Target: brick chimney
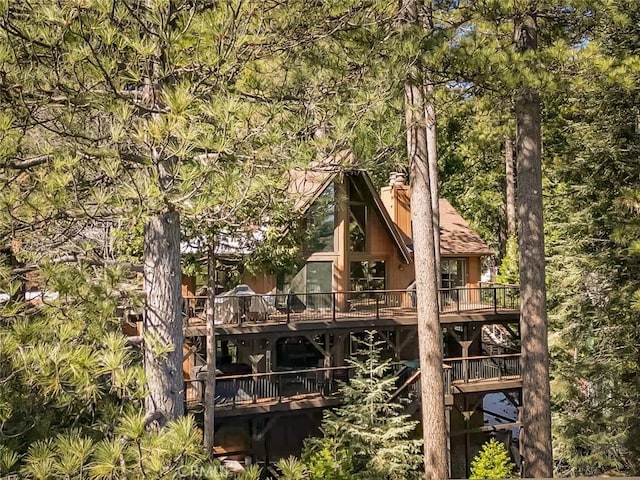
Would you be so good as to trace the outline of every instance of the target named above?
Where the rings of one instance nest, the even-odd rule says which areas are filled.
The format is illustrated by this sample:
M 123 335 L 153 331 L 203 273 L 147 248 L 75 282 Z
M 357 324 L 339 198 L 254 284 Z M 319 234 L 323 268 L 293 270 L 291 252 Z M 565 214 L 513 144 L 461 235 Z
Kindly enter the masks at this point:
M 401 172 L 391 172 L 390 177 L 389 186 L 381 188 L 381 198 L 386 208 L 392 219 L 402 233 L 411 239 L 411 217 L 410 202 L 411 188 L 406 182 L 406 174 Z

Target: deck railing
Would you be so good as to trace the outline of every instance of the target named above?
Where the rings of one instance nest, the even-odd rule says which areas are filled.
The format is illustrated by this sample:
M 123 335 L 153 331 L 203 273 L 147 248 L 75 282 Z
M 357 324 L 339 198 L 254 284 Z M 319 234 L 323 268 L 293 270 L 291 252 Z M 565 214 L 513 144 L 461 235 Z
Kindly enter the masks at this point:
M 263 373 L 217 377 L 215 383 L 215 405 L 235 407 L 239 405 L 257 404 L 262 402 L 273 403 L 291 402 L 292 400 L 318 396 L 323 397 L 329 397 L 335 394 L 338 389 L 339 381 L 348 381 L 352 367 L 332 367 L 290 371 Z M 205 380 L 185 380 L 185 389 L 186 401 L 188 405 L 203 403 L 205 393 Z
M 334 397 L 338 392 L 340 381 L 348 382 L 353 372 L 353 367 L 333 367 L 300 370 L 216 377 L 215 406 L 229 408 L 246 405 L 256 405 L 262 403 L 279 404 L 316 397 Z M 511 379 L 520 377 L 520 354 L 485 357 L 469 357 L 444 359 L 443 371 L 444 391 L 448 396 L 456 384 Z M 397 390 L 391 399 L 407 396 L 419 399 L 421 386 L 419 370 L 407 368 L 397 370 Z M 185 380 L 185 399 L 188 406 L 203 405 L 205 393 L 205 379 Z
M 508 355 L 482 356 L 472 357 L 450 358 L 444 359 L 444 363 L 450 367 L 452 384 L 468 383 L 493 380 L 498 381 L 509 378 L 516 378 L 521 375 L 520 354 L 510 354 Z
M 414 290 L 382 290 L 380 291 L 359 291 L 320 293 L 299 293 L 236 295 L 220 295 L 215 298 L 214 318 L 217 324 L 240 325 L 246 323 L 289 323 L 301 321 L 338 321 L 342 320 L 391 318 L 405 314 L 416 314 L 416 294 Z M 439 310 L 441 314 L 486 313 L 498 313 L 517 310 L 519 303 L 519 286 L 493 285 L 474 287 L 460 287 L 439 290 Z M 184 315 L 187 320 L 201 318 L 205 316 L 206 296 L 186 296 L 184 300 Z

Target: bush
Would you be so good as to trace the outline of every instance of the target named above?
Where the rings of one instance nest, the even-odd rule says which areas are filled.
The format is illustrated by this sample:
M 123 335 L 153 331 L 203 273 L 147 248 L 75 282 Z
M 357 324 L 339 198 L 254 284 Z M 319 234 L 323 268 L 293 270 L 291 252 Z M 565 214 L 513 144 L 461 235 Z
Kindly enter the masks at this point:
M 514 478 L 515 465 L 511 462 L 508 452 L 503 444 L 492 438 L 490 441 L 484 444 L 481 450 L 471 463 L 471 474 L 470 479 L 499 479 Z

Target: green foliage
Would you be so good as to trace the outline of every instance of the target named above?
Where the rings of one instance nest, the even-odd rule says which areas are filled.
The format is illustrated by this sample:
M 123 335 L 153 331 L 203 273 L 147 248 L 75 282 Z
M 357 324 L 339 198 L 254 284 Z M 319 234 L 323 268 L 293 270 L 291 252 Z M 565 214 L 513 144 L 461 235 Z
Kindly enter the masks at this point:
M 0 444 L 0 475 L 7 475 L 14 470 L 17 465 L 19 461 L 19 457 L 17 453 L 12 450 L 6 445 Z
M 319 441 L 312 447 L 307 448 L 303 460 L 308 469 L 310 480 L 321 480 L 327 478 L 338 480 L 348 480 L 353 478 L 353 474 L 352 451 L 344 447 L 340 442 L 333 438 L 325 438 Z
M 507 240 L 505 256 L 503 258 L 496 279 L 499 283 L 516 285 L 519 284 L 519 276 L 518 241 L 516 236 L 514 235 Z
M 41 280 L 60 296 L 55 300 L 47 300 L 43 305 L 21 302 L 0 304 L 0 406 L 0 421 L 4 444 L 0 444 L 0 474 L 18 473 L 24 479 L 55 478 L 84 479 L 184 478 L 181 472 L 197 472 L 207 467 L 199 433 L 190 417 L 179 419 L 160 431 L 148 430 L 141 410 L 146 388 L 138 351 L 126 345 L 126 339 L 119 330 L 118 304 L 121 300 L 120 287 L 128 279 L 116 270 L 103 271 L 102 275 L 90 268 L 54 264 L 43 270 Z
M 289 457 L 278 460 L 277 466 L 282 473 L 281 480 L 309 480 L 309 473 L 306 466 L 301 462 L 294 457 Z
M 128 260 L 137 263 L 141 263 L 143 254 L 143 223 L 138 221 L 138 222 L 128 228 L 115 228 L 112 232 L 114 245 L 113 249 L 116 256 L 124 261 Z
M 505 184 L 505 161 L 502 149 L 505 135 L 511 134 L 510 130 L 515 128 L 508 115 L 508 107 L 500 108 L 502 100 L 489 95 L 476 97 L 467 95 L 465 92 L 445 91 L 438 94 L 438 101 L 448 107 L 440 114 L 438 135 L 441 190 L 441 196 L 447 198 L 451 203 L 499 256 L 504 254 L 506 238 L 506 221 L 504 212 Z
M 501 479 L 514 478 L 514 472 L 515 466 L 511 461 L 508 452 L 503 444 L 492 438 L 490 441 L 485 443 L 481 450 L 471 463 L 471 474 L 470 479 Z
M 350 361 L 355 371 L 350 381 L 341 386 L 340 392 L 344 399 L 344 405 L 332 411 L 326 411 L 321 427 L 322 437 L 308 440 L 305 444 L 303 458 L 314 478 L 342 478 L 392 480 L 421 478 L 420 468 L 422 464 L 420 448 L 421 441 L 410 439 L 418 423 L 409 420 L 408 416 L 400 414 L 402 407 L 391 400 L 395 387 L 396 378 L 390 374 L 390 360 L 381 360 L 381 341 L 377 340 L 375 332 L 367 332 L 355 357 Z
M 561 473 L 571 475 L 636 474 L 640 452 L 635 433 L 639 429 L 637 403 L 639 380 L 637 312 L 634 307 L 635 295 L 639 289 L 640 259 L 633 251 L 639 230 L 634 191 L 638 191 L 640 141 L 637 119 L 640 97 L 629 86 L 630 79 L 637 79 L 640 69 L 627 61 L 630 45 L 640 45 L 637 25 L 640 9 L 630 2 L 610 3 L 611 15 L 604 16 L 594 35 L 595 42 L 583 54 L 580 73 L 591 78 L 589 82 L 577 81 L 566 99 L 548 104 L 549 192 L 547 215 L 549 236 L 549 300 L 553 333 L 551 338 L 554 372 L 552 387 L 554 405 L 554 455 Z

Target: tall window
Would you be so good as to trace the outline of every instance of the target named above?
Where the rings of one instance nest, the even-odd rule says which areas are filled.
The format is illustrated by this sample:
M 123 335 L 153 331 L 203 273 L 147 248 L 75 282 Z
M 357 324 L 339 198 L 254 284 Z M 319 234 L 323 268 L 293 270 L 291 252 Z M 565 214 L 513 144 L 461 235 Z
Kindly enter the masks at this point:
M 350 178 L 349 209 L 349 250 L 355 252 L 367 252 L 367 231 L 368 211 L 364 195 L 354 180 Z
M 333 263 L 329 261 L 327 262 L 312 261 L 304 263 L 298 271 L 292 274 L 279 276 L 277 280 L 277 289 L 286 293 L 328 293 L 332 292 L 333 275 Z
M 309 233 L 309 237 L 306 244 L 306 248 L 310 253 L 323 252 L 334 252 L 335 209 L 335 188 L 334 184 L 330 184 L 312 205 L 307 216 L 307 228 Z
M 466 284 L 467 268 L 467 259 L 452 259 L 442 258 L 441 261 L 442 288 L 446 289 L 464 286 Z
M 366 205 L 361 205 L 350 203 L 349 232 L 349 249 L 353 252 L 366 252 L 367 240 L 366 230 L 367 210 Z

